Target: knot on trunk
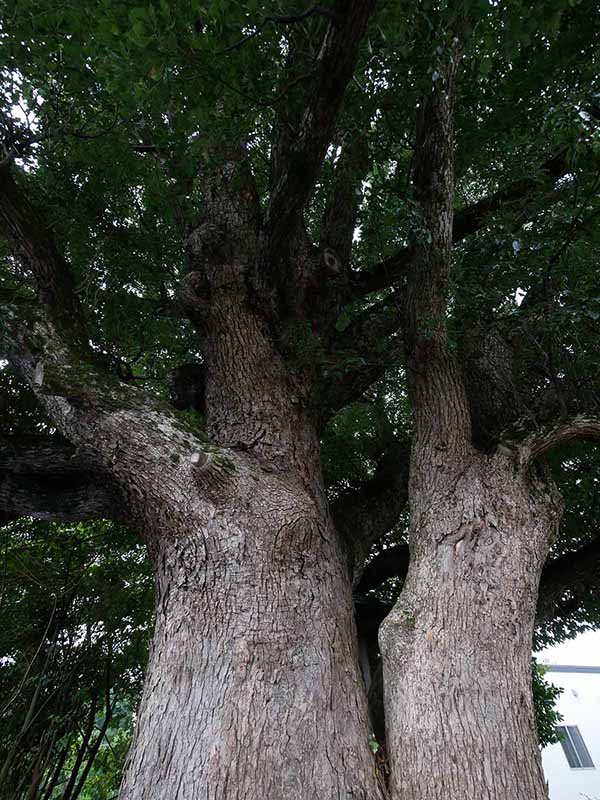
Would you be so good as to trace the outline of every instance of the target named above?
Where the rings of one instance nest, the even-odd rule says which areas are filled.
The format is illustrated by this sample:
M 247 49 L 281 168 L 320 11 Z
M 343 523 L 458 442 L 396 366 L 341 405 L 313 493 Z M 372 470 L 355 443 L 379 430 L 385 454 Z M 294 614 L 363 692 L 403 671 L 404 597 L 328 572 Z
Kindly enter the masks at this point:
M 441 570 L 443 574 L 453 574 L 456 560 L 461 558 L 465 561 L 469 558 L 476 545 L 477 539 L 481 531 L 487 527 L 487 523 L 485 519 L 477 515 L 470 520 L 460 525 L 458 529 L 447 534 L 441 535 L 437 541 L 437 545 L 444 548 Z
M 229 500 L 236 489 L 236 485 L 234 480 L 235 466 L 233 462 L 219 452 L 209 450 L 205 451 L 194 451 L 190 457 L 194 478 L 200 490 L 216 504 L 221 504 Z

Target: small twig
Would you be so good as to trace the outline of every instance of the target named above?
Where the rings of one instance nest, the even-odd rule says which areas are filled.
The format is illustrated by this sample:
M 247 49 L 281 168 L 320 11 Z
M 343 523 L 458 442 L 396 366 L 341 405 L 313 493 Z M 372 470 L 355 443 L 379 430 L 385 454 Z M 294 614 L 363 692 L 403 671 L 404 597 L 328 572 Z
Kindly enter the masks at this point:
M 221 51 L 218 51 L 217 55 L 226 54 L 242 46 L 249 41 L 261 34 L 263 30 L 269 23 L 277 25 L 280 24 L 293 24 L 304 20 L 312 16 L 317 15 L 325 17 L 335 22 L 340 22 L 337 14 L 317 4 L 303 12 L 295 14 L 285 15 L 268 16 L 257 26 L 256 30 L 248 34 L 237 42 Z
M 56 612 L 57 602 L 57 596 L 54 594 L 54 602 L 49 621 L 48 622 L 39 645 L 33 657 L 30 662 L 20 683 L 13 695 L 9 700 L 0 713 L 0 718 L 4 717 L 6 713 L 20 693 L 39 654 L 45 642 Z

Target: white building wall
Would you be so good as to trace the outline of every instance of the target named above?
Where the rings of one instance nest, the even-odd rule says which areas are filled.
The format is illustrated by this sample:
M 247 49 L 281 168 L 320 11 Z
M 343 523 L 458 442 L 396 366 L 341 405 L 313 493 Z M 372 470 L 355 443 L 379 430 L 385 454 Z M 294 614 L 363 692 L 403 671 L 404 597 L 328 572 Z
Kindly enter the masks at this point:
M 594 769 L 573 769 L 569 765 L 560 743 L 546 747 L 542 754 L 543 767 L 549 786 L 550 800 L 600 800 L 600 667 L 594 672 L 557 672 L 552 670 L 546 673 L 545 680 L 564 689 L 557 703 L 557 707 L 563 717 L 562 725 L 577 725 L 594 764 Z

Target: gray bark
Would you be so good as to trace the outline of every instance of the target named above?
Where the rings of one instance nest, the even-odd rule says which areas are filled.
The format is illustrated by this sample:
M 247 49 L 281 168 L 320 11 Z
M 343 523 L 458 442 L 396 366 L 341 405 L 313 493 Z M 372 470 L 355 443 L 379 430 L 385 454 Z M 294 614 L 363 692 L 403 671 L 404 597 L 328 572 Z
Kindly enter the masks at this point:
M 215 509 L 204 523 L 190 508 L 183 526 L 160 539 L 152 553 L 157 579 L 157 619 L 143 701 L 119 800 L 193 800 L 197 798 L 263 798 L 287 800 L 318 798 L 376 798 L 381 797 L 369 748 L 364 687 L 359 673 L 347 566 L 333 528 L 313 498 L 296 482 L 271 475 L 248 474 L 236 498 Z
M 403 800 L 485 798 L 496 800 L 544 800 L 548 798 L 535 731 L 530 672 L 531 649 L 540 574 L 560 516 L 560 501 L 549 484 L 526 469 L 519 469 L 505 453 L 488 456 L 473 451 L 451 464 L 443 460 L 414 459 L 411 483 L 412 518 L 410 535 L 411 563 L 401 596 L 379 632 L 383 656 L 387 738 L 391 758 L 392 796 Z
M 156 626 L 143 701 L 121 791 L 121 800 L 195 800 L 199 798 L 351 798 L 375 800 L 382 796 L 369 747 L 365 691 L 359 671 L 347 559 L 328 512 L 321 477 L 317 428 L 309 413 L 310 379 L 285 365 L 262 316 L 248 301 L 246 276 L 250 256 L 222 261 L 221 242 L 207 217 L 190 238 L 190 246 L 204 270 L 189 275 L 182 299 L 205 338 L 204 355 L 207 373 L 207 432 L 191 431 L 166 405 L 111 377 L 93 360 L 83 363 L 62 318 L 41 313 L 31 327 L 15 325 L 13 363 L 26 378 L 63 436 L 92 459 L 99 473 L 108 475 L 123 505 L 118 514 L 145 537 L 157 576 Z M 251 241 L 255 207 L 236 196 L 226 208 L 216 200 L 211 216 L 225 224 L 246 243 Z
M 208 262 L 205 267 L 211 301 L 207 308 L 196 294 L 194 319 L 206 334 L 204 355 L 207 375 L 207 430 L 212 444 L 184 460 L 191 465 L 195 492 L 174 498 L 175 515 L 163 514 L 164 526 L 146 531 L 157 582 L 157 616 L 146 685 L 135 738 L 125 771 L 120 800 L 172 800 L 264 798 L 270 799 L 349 798 L 376 800 L 381 794 L 369 745 L 365 690 L 359 670 L 347 556 L 331 521 L 322 485 L 317 432 L 307 410 L 308 383 L 287 369 L 262 318 L 247 300 L 243 266 Z M 155 476 L 164 486 L 164 473 Z
M 423 99 L 417 115 L 414 178 L 414 190 L 422 228 L 413 234 L 414 257 L 408 269 L 401 313 L 414 427 L 409 480 L 410 530 L 410 565 L 400 598 L 382 626 L 379 635 L 383 664 L 386 735 L 390 756 L 390 787 L 393 800 L 484 800 L 544 800 L 547 796 L 534 724 L 530 669 L 533 628 L 540 575 L 560 514 L 560 502 L 551 485 L 534 472 L 528 454 L 536 448 L 500 448 L 491 456 L 473 448 L 473 415 L 460 362 L 447 342 L 447 296 L 454 225 L 453 112 L 456 76 L 462 53 L 459 36 L 447 52 L 442 47 L 438 69 L 443 78 Z

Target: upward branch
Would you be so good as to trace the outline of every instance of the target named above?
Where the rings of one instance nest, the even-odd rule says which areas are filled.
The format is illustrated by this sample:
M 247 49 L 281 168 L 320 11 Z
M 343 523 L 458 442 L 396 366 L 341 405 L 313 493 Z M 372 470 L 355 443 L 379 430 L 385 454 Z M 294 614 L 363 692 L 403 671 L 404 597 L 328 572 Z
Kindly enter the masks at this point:
M 280 136 L 281 146 L 274 148 L 272 168 L 272 191 L 266 215 L 261 247 L 261 269 L 276 270 L 290 233 L 296 228 L 303 210 L 312 192 L 330 142 L 335 121 L 342 103 L 346 87 L 352 77 L 357 61 L 360 43 L 375 5 L 375 0 L 353 0 L 349 3 L 338 1 L 334 10 L 337 21 L 331 21 L 326 31 L 314 70 L 314 79 L 310 85 L 302 113 L 295 129 Z
M 52 235 L 41 214 L 28 199 L 21 187 L 14 178 L 8 165 L 0 169 L 0 233 L 11 245 L 14 253 L 26 269 L 31 271 L 37 287 L 39 301 L 48 308 L 55 322 L 77 334 L 80 339 L 84 330 L 81 308 L 76 294 L 74 281 L 68 265 L 55 245 Z
M 328 203 L 326 208 L 321 236 L 321 248 L 332 248 L 346 273 L 348 268 L 360 199 L 360 182 L 366 175 L 370 162 L 368 150 L 364 136 L 347 134 L 337 161 Z
M 453 230 L 454 180 L 454 127 L 453 122 L 455 87 L 461 55 L 456 38 L 442 53 L 438 70 L 441 76 L 422 100 L 417 116 L 414 179 L 417 218 L 412 234 L 412 248 L 414 255 L 407 273 L 406 288 L 403 299 L 403 328 L 410 390 L 413 402 L 416 438 L 425 437 L 429 444 L 444 449 L 470 438 L 469 410 L 464 387 L 457 365 L 448 350 L 446 323 L 447 293 L 450 270 Z

